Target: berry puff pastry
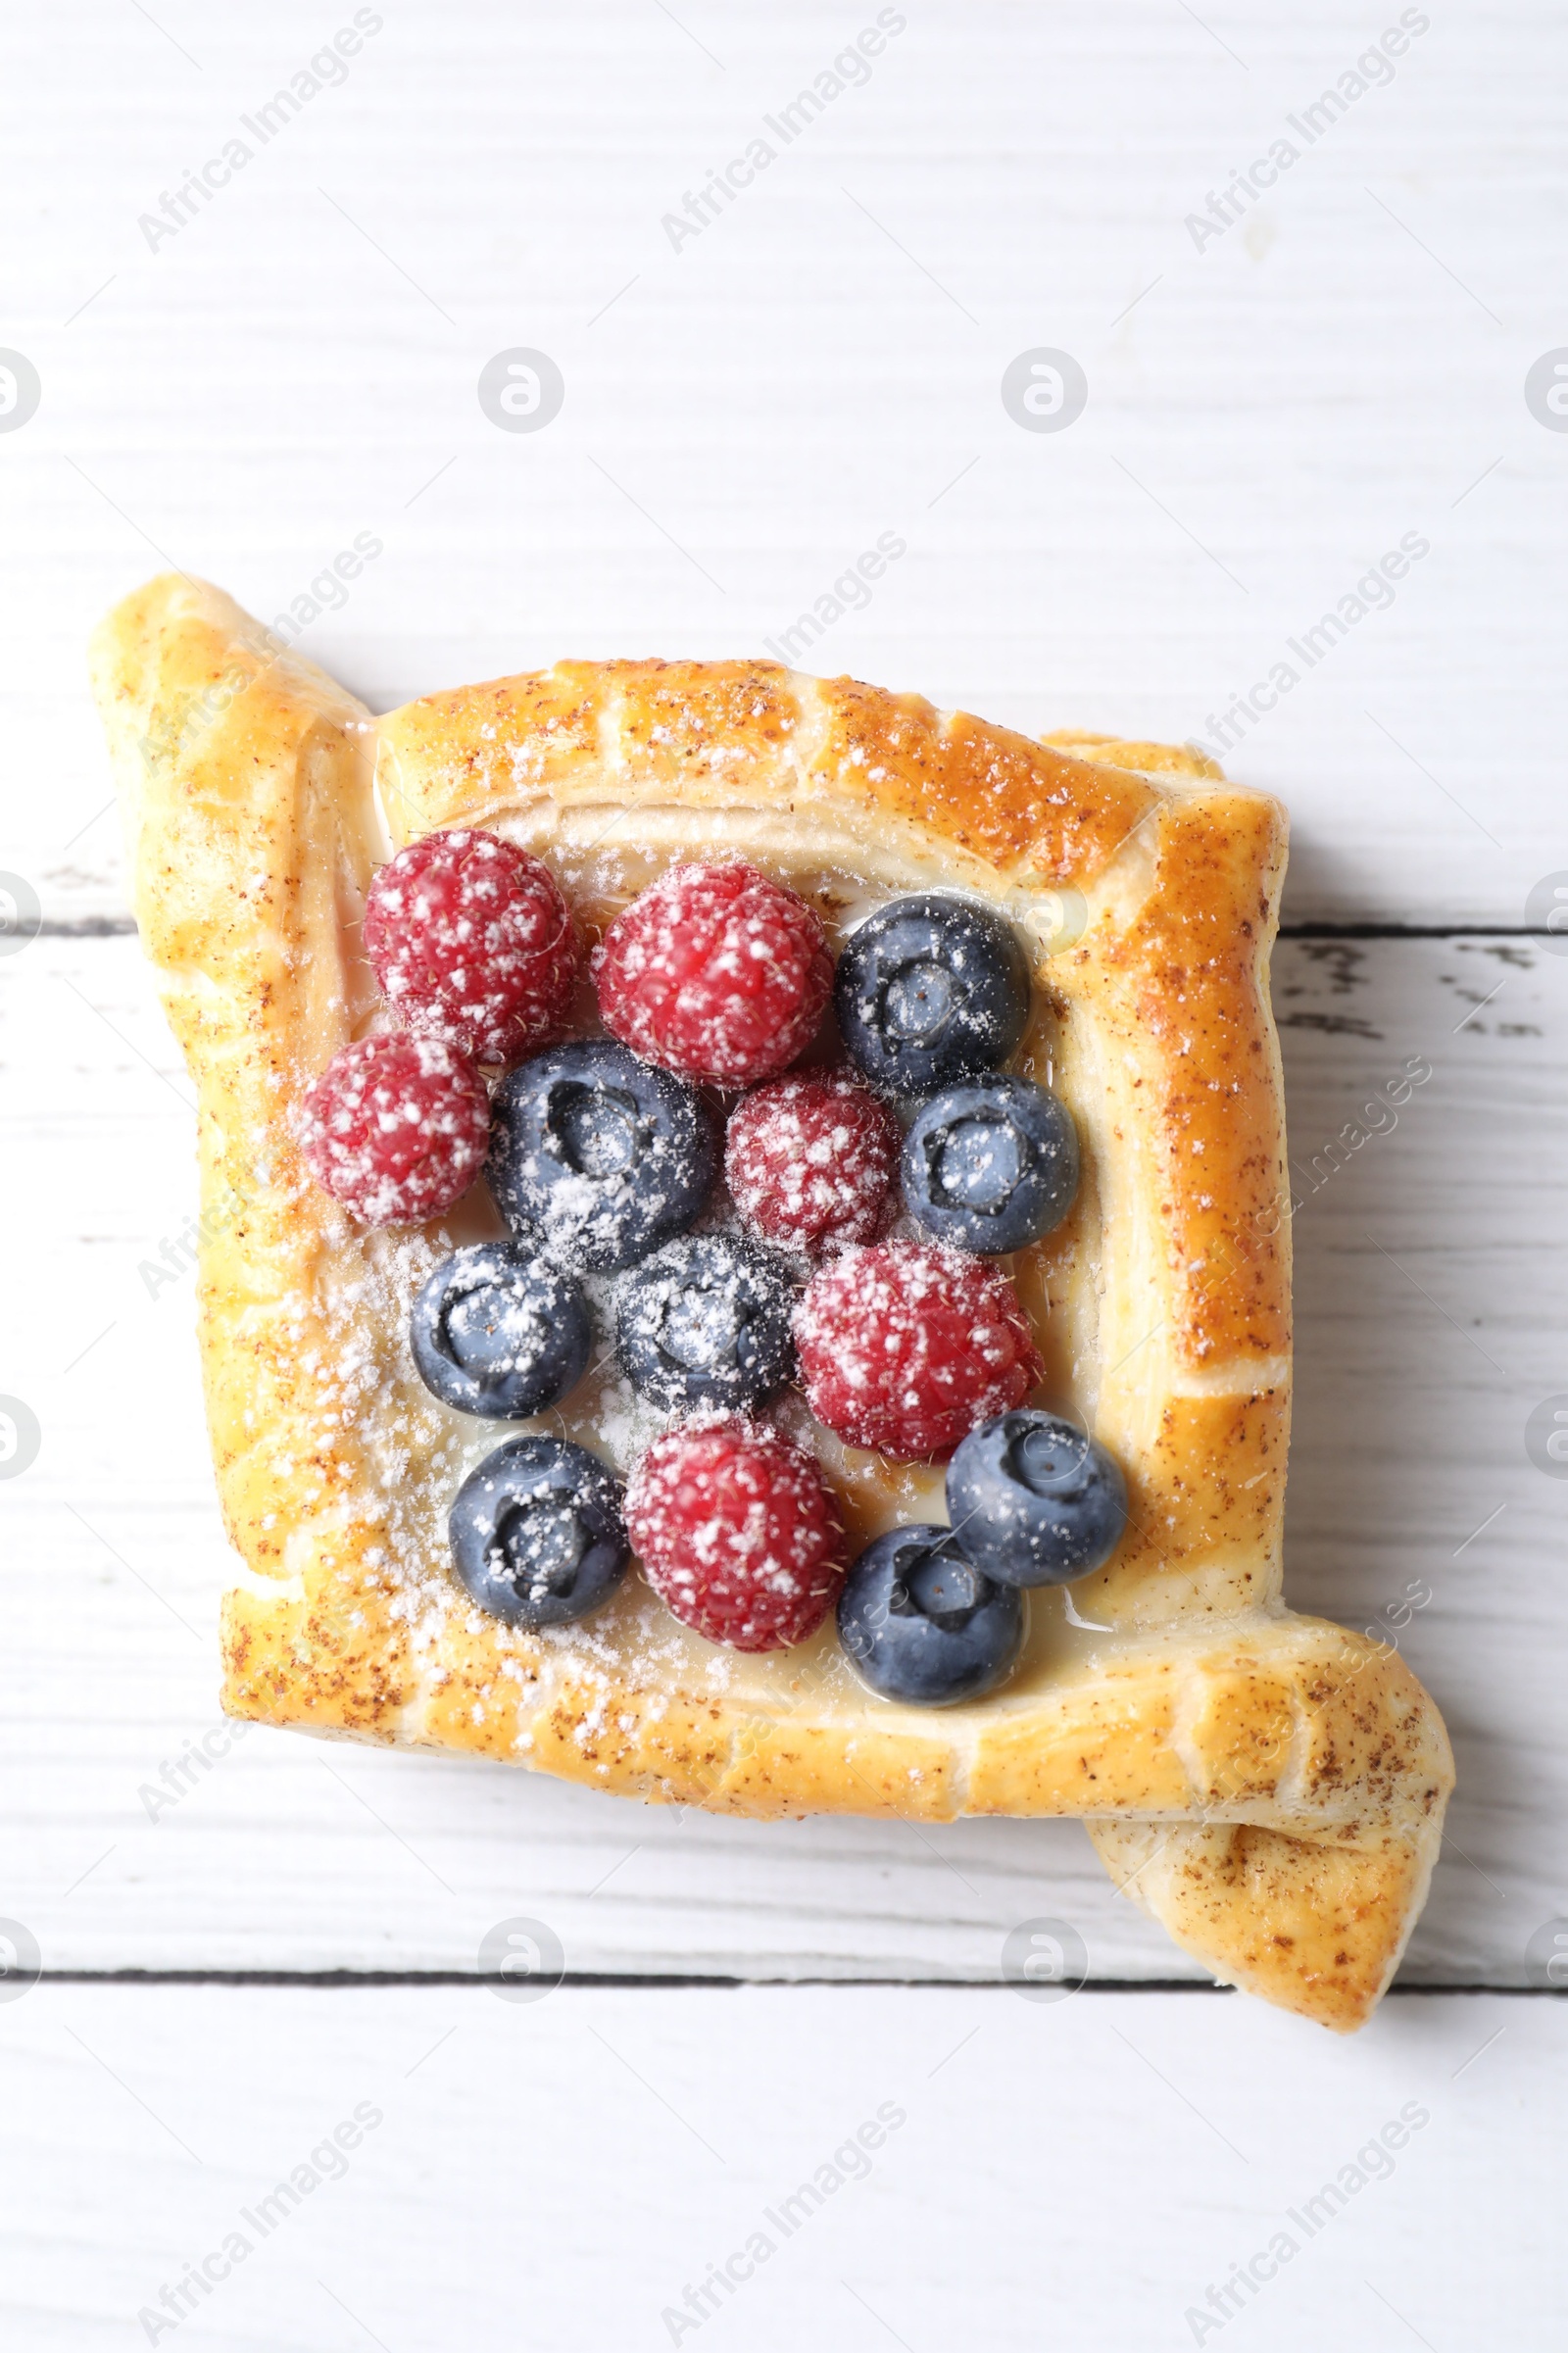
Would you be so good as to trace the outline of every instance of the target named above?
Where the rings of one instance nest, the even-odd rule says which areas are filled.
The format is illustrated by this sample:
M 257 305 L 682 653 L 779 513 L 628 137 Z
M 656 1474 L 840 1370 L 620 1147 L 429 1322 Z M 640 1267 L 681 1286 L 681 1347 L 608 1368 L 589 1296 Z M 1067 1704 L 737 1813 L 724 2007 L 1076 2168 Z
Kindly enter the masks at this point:
M 218 1488 L 241 1563 L 223 1606 L 224 1704 L 236 1715 L 333 1735 L 479 1751 L 623 1793 L 751 1814 L 1081 1815 L 1119 1884 L 1215 1975 L 1341 2031 L 1362 2023 L 1390 1979 L 1425 1894 L 1452 1773 L 1439 1714 L 1396 1654 L 1283 1606 L 1280 1556 L 1290 1395 L 1289 1216 L 1280 1070 L 1266 984 L 1286 841 L 1282 810 L 1190 753 L 1076 735 L 1039 743 L 910 698 L 756 663 L 584 662 L 426 698 L 377 720 L 212 588 L 169 575 L 124 601 L 96 635 L 93 671 L 125 810 L 137 920 L 198 1089 L 206 1227 L 200 1331 Z

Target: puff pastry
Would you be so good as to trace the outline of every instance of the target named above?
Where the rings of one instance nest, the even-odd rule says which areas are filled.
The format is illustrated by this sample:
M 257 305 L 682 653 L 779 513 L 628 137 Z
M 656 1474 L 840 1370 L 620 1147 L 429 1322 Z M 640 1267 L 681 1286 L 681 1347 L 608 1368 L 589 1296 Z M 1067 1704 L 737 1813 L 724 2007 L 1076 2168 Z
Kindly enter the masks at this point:
M 209 586 L 168 575 L 125 600 L 96 633 L 92 670 L 124 806 L 137 920 L 199 1093 L 204 1226 L 200 1330 L 218 1488 L 239 1560 L 223 1607 L 224 1704 L 234 1715 L 341 1736 L 483 1752 L 614 1791 L 760 1816 L 831 1811 L 946 1820 L 961 1814 L 1082 1815 L 1113 1878 L 1216 1976 L 1341 2031 L 1361 2024 L 1391 1977 L 1425 1893 L 1453 1770 L 1440 1716 L 1397 1654 L 1283 1606 L 1280 1553 L 1290 1391 L 1290 1245 L 1281 1079 L 1266 982 L 1286 843 L 1283 810 L 1187 751 L 1068 734 L 1041 743 L 912 698 L 758 663 L 582 662 L 422 699 L 379 720 Z M 1133 1523 L 1116 1557 L 1070 1595 L 1040 1595 L 1024 1667 L 999 1694 L 936 1713 L 872 1699 L 848 1673 L 830 1639 L 758 1658 L 714 1650 L 674 1623 L 637 1578 L 593 1621 L 532 1636 L 476 1611 L 448 1569 L 443 1514 L 455 1481 L 485 1446 L 424 1392 L 407 1359 L 407 1302 L 437 1254 L 426 1236 L 363 1233 L 304 1175 L 287 1121 L 302 1087 L 369 1016 L 374 991 L 357 942 L 363 891 L 390 850 L 434 828 L 473 821 L 546 855 L 578 902 L 610 912 L 681 852 L 733 850 L 791 880 L 841 926 L 881 898 L 942 882 L 1001 904 L 1035 952 L 1041 1054 L 1077 1118 L 1087 1171 L 1078 1205 L 1023 1279 L 1057 1399 L 1068 1399 L 1127 1469 Z M 941 1474 L 842 1455 L 825 1465 L 861 1531 L 919 1516 Z M 593 1437 L 613 1454 L 615 1393 L 604 1391 Z

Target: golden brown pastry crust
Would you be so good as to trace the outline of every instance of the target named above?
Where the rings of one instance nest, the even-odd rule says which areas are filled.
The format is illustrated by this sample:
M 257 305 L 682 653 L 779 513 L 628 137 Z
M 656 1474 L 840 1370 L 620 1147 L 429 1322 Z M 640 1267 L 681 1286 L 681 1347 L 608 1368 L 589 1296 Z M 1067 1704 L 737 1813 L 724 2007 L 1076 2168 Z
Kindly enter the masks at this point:
M 1400 1660 L 1364 1640 L 1284 1611 L 1279 1564 L 1290 1380 L 1289 1225 L 1280 1073 L 1266 982 L 1285 847 L 1283 811 L 1187 752 L 1069 735 L 1046 744 L 850 681 L 802 679 L 771 663 L 581 663 L 423 699 L 378 722 L 211 588 L 168 575 L 119 606 L 94 640 L 94 676 L 125 806 L 137 916 L 199 1092 L 203 1196 L 202 1346 L 219 1492 L 243 1567 L 224 1603 L 225 1703 L 236 1714 L 340 1735 L 475 1749 L 624 1792 L 748 1813 L 1083 1814 L 1114 1876 L 1216 1974 L 1339 2029 L 1360 2024 L 1387 1983 L 1425 1891 L 1452 1771 L 1441 1719 Z M 440 1439 L 354 1336 L 392 1332 L 411 1277 L 385 1239 L 361 1234 L 303 1173 L 286 1123 L 301 1087 L 364 1021 L 374 995 L 357 950 L 359 901 L 387 847 L 452 822 L 503 822 L 539 845 L 588 840 L 632 814 L 651 839 L 798 844 L 895 888 L 935 875 L 998 899 L 1041 950 L 1036 970 L 1055 1012 L 1054 1076 L 1078 1116 L 1092 1177 L 1068 1243 L 1040 1266 L 1075 1393 L 1130 1473 L 1133 1529 L 1114 1560 L 1071 1596 L 1086 1629 L 1000 1697 L 934 1715 L 876 1701 L 803 1652 L 733 1679 L 649 1639 L 644 1622 L 587 1643 L 521 1636 L 475 1611 L 436 1558 L 410 1584 L 409 1466 Z

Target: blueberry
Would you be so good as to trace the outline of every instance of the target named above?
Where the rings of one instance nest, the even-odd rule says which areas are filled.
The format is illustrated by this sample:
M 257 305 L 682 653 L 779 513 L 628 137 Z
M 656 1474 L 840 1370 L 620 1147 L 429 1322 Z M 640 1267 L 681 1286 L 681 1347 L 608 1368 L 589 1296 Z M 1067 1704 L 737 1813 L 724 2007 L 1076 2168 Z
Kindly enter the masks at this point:
M 510 1624 L 535 1630 L 568 1623 L 599 1607 L 616 1588 L 629 1558 L 618 1484 L 602 1460 L 575 1444 L 531 1434 L 499 1446 L 464 1481 L 450 1512 L 449 1533 L 455 1567 L 469 1594 L 481 1607 Z
M 504 1077 L 494 1097 L 489 1183 L 501 1212 L 516 1235 L 570 1265 L 600 1272 L 625 1268 L 691 1224 L 709 1196 L 716 1172 L 717 1151 L 713 1120 L 691 1088 L 609 1039 L 558 1045 Z
M 463 1413 L 500 1419 L 523 1419 L 560 1401 L 576 1384 L 586 1368 L 592 1332 L 586 1303 L 577 1284 L 511 1243 L 484 1243 L 462 1249 L 438 1268 L 418 1293 L 411 1316 L 410 1339 L 416 1364 L 427 1388 L 444 1403 Z
M 852 932 L 838 959 L 834 1002 L 847 1050 L 873 1083 L 891 1093 L 917 1096 L 978 1076 L 1000 1065 L 1021 1041 L 1030 1014 L 1030 971 L 1023 949 L 1010 925 L 989 908 L 956 897 L 928 893 L 896 900 Z
M 923 1704 L 947 1704 L 978 1696 L 1000 1683 L 1014 1665 L 1025 1632 L 1025 1601 L 1016 1585 L 993 1582 L 961 1550 L 951 1529 L 926 1524 L 898 1527 L 874 1541 L 853 1565 L 837 1606 L 841 1642 L 870 1689 L 888 1698 Z
M 1078 1139 L 1071 1115 L 1056 1096 L 1025 1079 L 1001 1075 L 975 1085 L 950 1090 L 922 1106 L 905 1142 L 902 1170 L 905 1203 L 918 1223 L 938 1240 L 978 1253 L 995 1255 L 1022 1249 L 1056 1227 L 1072 1203 L 1079 1180 Z
M 726 1235 L 715 1233 L 687 1238 L 667 1246 L 627 1277 L 617 1296 L 617 1340 L 622 1365 L 635 1390 L 665 1412 L 702 1407 L 741 1409 L 757 1404 L 782 1386 L 790 1371 L 793 1296 L 786 1278 L 760 1251 Z
M 961 1531 L 964 1548 L 990 1577 L 1024 1587 L 1069 1583 L 1102 1566 L 1118 1544 L 1128 1516 L 1123 1472 L 1106 1450 L 1064 1418 L 1040 1409 L 1019 1408 L 987 1421 L 959 1444 L 947 1472 L 947 1499 L 953 1525 Z

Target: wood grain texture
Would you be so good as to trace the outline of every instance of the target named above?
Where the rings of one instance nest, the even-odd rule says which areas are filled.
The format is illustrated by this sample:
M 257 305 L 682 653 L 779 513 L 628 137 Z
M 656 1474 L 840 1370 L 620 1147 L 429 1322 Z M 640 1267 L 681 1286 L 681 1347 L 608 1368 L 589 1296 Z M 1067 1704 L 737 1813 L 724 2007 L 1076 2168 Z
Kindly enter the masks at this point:
M 980 2341 L 998 2353 L 1139 2353 L 1204 2342 L 1266 2344 L 1275 2353 L 1495 2343 L 1541 2353 L 1558 2341 L 1562 2274 L 1558 2189 L 1564 2128 L 1540 2091 L 1568 2062 L 1568 2007 L 1548 2000 L 1395 1996 L 1352 2046 L 1245 2001 L 1215 1996 L 1094 1994 L 1039 2005 L 998 1989 L 559 1990 L 523 2005 L 477 1987 L 338 1991 L 43 1985 L 0 2013 L 10 2124 L 0 2155 L 5 2332 L 31 2353 L 104 2353 L 149 2339 L 201 2353 L 338 2353 L 526 2346 L 528 2353 L 744 2345 L 751 2353 L 902 2345 L 913 2353 Z M 137 2316 L 216 2254 L 176 2331 L 157 2336 Z M 1207 2334 L 1187 2317 L 1250 2262 L 1254 2280 Z M 667 2318 L 726 2261 L 732 2279 L 688 2326 Z
M 100 749 L 79 680 L 89 623 L 162 555 L 227 585 L 257 612 L 305 614 L 305 648 L 375 705 L 568 656 L 757 656 L 808 615 L 803 659 L 1031 731 L 1075 724 L 1168 740 L 1223 734 L 1225 712 L 1283 663 L 1297 683 L 1235 720 L 1234 773 L 1280 793 L 1297 819 L 1289 916 L 1514 922 L 1558 853 L 1540 836 L 1565 728 L 1556 506 L 1568 445 L 1524 407 L 1526 369 L 1555 345 L 1565 162 L 1553 102 L 1568 33 L 1544 0 L 1432 13 L 1430 27 L 1222 234 L 1197 241 L 1187 222 L 1364 55 L 1382 25 L 1347 0 L 1282 11 L 1249 0 L 1216 25 L 1163 0 L 1123 0 L 1078 15 L 986 0 L 912 9 L 860 86 L 845 89 L 716 220 L 674 244 L 663 222 L 870 23 L 814 0 L 780 13 L 604 0 L 591 15 L 412 0 L 207 203 L 151 247 L 139 223 L 321 46 L 322 22 L 300 1 L 169 27 L 108 0 L 21 24 L 10 56 L 17 116 L 1 172 L 20 236 L 5 334 L 40 370 L 39 413 L 3 444 L 8 550 L 0 685 L 19 794 L 5 856 L 65 918 L 122 907 Z M 518 344 L 546 349 L 567 386 L 560 417 L 537 435 L 498 432 L 474 397 L 483 365 Z M 1066 432 L 1024 432 L 1001 404 L 1003 370 L 1036 347 L 1065 348 L 1086 370 L 1089 405 Z M 381 545 L 347 590 L 311 588 L 362 532 Z M 904 547 L 870 588 L 833 588 L 882 534 Z M 1396 584 L 1355 592 L 1406 535 L 1428 546 Z M 1346 602 L 1362 613 L 1319 654 L 1291 650 Z
M 471 1967 L 485 1930 L 515 1910 L 548 1920 L 576 1969 L 772 1975 L 996 1977 L 1004 1936 L 1021 1919 L 1046 1915 L 1074 1922 L 1097 1977 L 1166 1977 L 1185 1967 L 1161 1936 L 1109 1892 L 1076 1824 L 744 1824 L 634 1806 L 499 1768 L 325 1746 L 257 1728 L 211 1764 L 190 1750 L 218 1725 L 215 1604 L 225 1571 L 200 1414 L 189 1270 L 172 1275 L 194 1201 L 191 1110 L 135 940 L 41 940 L 0 967 L 0 1039 L 16 1216 L 33 1247 L 14 1254 L 0 1389 L 30 1402 L 45 1433 L 36 1463 L 1 1488 L 0 1649 L 10 1810 L 5 1907 L 33 1928 L 52 1966 Z M 1527 1414 L 1560 1386 L 1568 1267 L 1558 1205 L 1568 1048 L 1568 961 L 1512 939 L 1282 943 L 1275 959 L 1298 1209 L 1300 1399 L 1289 1495 L 1286 1582 L 1295 1602 L 1396 1642 L 1448 1715 L 1460 1767 L 1450 1836 L 1405 1973 L 1414 1980 L 1522 1985 L 1530 1936 L 1568 1907 L 1568 1775 L 1562 1743 L 1565 1628 L 1558 1593 L 1567 1486 L 1537 1471 L 1523 1449 Z

